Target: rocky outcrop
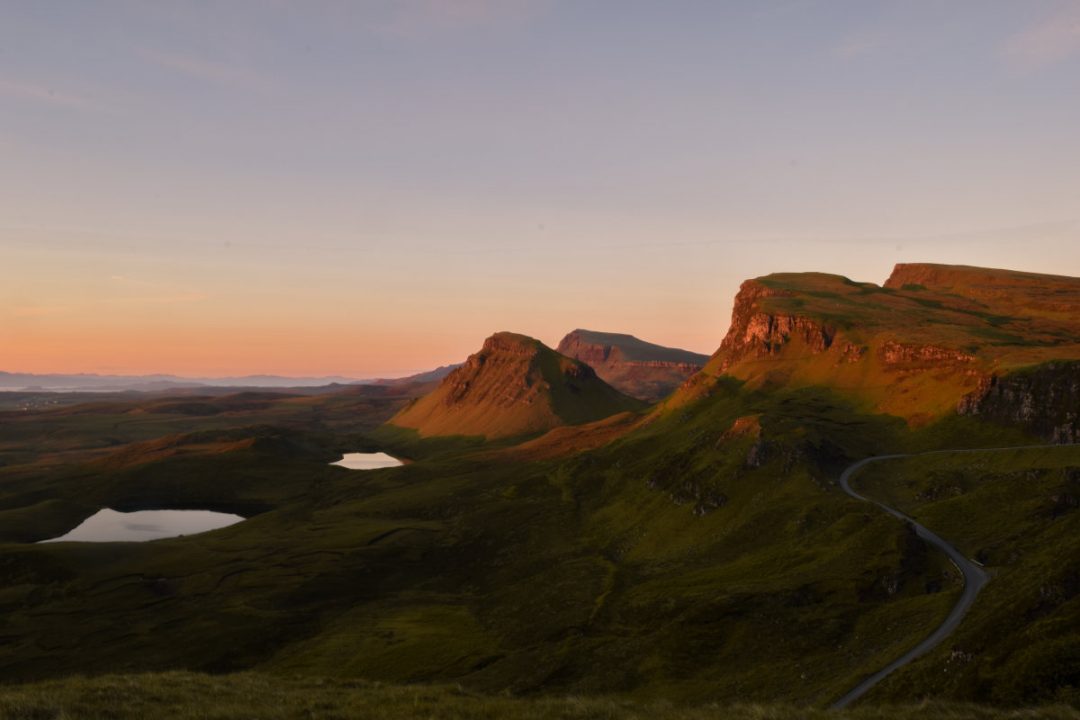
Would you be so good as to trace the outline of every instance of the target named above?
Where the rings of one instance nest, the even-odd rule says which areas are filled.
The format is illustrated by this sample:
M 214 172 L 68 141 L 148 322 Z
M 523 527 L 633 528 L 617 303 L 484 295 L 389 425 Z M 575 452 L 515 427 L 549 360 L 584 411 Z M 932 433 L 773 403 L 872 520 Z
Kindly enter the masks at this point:
M 976 390 L 962 398 L 957 409 L 960 414 L 979 416 L 999 423 L 1020 425 L 1052 443 L 1080 443 L 1080 361 L 1061 361 L 1047 363 L 1007 375 L 987 377 L 981 382 Z
M 887 341 L 880 347 L 880 355 L 883 362 L 887 365 L 933 365 L 939 367 L 960 364 L 974 363 L 977 359 L 973 355 L 957 350 L 934 345 L 920 344 L 904 344 L 891 341 Z
M 601 379 L 628 395 L 652 402 L 665 397 L 692 375 L 701 369 L 708 360 L 707 356 L 684 350 L 648 343 L 630 335 L 577 329 L 566 335 L 557 347 L 558 352 L 591 366 Z
M 778 354 L 782 348 L 794 339 L 800 339 L 813 354 L 824 352 L 832 346 L 837 333 L 836 328 L 810 317 L 791 314 L 769 312 L 763 306 L 762 300 L 771 297 L 791 297 L 791 292 L 773 289 L 756 280 L 748 280 L 742 284 L 735 300 L 730 328 L 721 345 L 719 353 L 724 359 L 721 371 L 738 361 L 747 357 L 760 358 Z

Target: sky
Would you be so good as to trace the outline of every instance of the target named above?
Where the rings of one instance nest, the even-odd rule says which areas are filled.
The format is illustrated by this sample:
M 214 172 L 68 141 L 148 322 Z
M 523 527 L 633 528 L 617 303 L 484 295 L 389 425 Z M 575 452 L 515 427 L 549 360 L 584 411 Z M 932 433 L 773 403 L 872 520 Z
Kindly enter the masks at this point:
M 47 372 L 397 376 L 462 360 L 496 330 L 523 332 L 553 345 L 573 328 L 632 333 L 649 341 L 710 353 L 720 345 L 741 280 L 778 271 L 827 271 L 881 284 L 896 262 L 943 262 L 1080 276 L 1080 0 L 221 0 L 5 0 L 0 3 L 0 371 Z

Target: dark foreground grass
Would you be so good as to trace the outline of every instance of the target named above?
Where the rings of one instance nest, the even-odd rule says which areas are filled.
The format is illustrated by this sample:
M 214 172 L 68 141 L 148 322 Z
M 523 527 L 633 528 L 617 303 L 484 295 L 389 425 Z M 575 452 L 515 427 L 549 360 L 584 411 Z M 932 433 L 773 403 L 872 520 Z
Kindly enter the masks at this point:
M 922 639 L 943 620 L 961 587 L 954 569 L 887 514 L 838 492 L 833 479 L 854 459 L 897 449 L 1004 443 L 970 417 L 917 436 L 899 419 L 865 413 L 823 388 L 758 393 L 730 380 L 693 405 L 670 410 L 611 445 L 566 457 L 519 460 L 462 438 L 431 441 L 401 432 L 365 437 L 354 429 L 367 419 L 277 426 L 277 405 L 243 416 L 255 425 L 173 434 L 132 443 L 123 440 L 155 433 L 133 419 L 111 447 L 117 415 L 92 408 L 26 424 L 10 441 L 20 447 L 54 430 L 73 450 L 0 469 L 0 683 L 42 682 L 26 717 L 283 717 L 665 717 L 654 701 L 678 701 L 685 717 L 713 701 L 710 717 L 731 717 L 730 702 L 823 708 Z M 1062 491 L 1053 476 L 1037 500 L 1058 517 L 1034 522 L 1055 531 L 1017 549 L 1018 584 L 998 575 L 979 602 L 1018 586 L 1032 602 L 1017 612 L 1011 591 L 1002 596 L 1007 612 L 972 613 L 981 637 L 977 648 L 960 631 L 958 651 L 910 665 L 890 679 L 902 684 L 870 701 L 939 697 L 1021 708 L 1073 700 L 1073 628 L 1072 565 L 1044 579 L 1043 562 L 1072 555 L 1071 491 Z M 30 543 L 65 531 L 100 506 L 133 509 L 188 507 L 241 510 L 249 520 L 214 532 L 147 543 Z M 72 675 L 169 672 L 265 673 L 242 683 L 181 692 L 185 684 L 212 683 L 198 675 L 138 683 L 127 697 L 119 686 L 77 691 Z M 358 473 L 327 464 L 346 449 L 377 448 L 414 460 L 401 467 Z M 968 529 L 978 505 L 924 521 L 967 550 Z M 265 677 L 336 677 L 329 693 L 275 688 Z M 956 670 L 1030 645 L 1022 667 L 1010 661 L 983 678 Z M 1013 555 L 1010 538 L 972 536 L 993 566 Z M 436 692 L 438 711 L 395 714 L 386 690 L 415 703 Z M 56 705 L 113 694 L 113 710 Z M 589 701 L 514 701 L 498 693 L 535 697 L 588 697 Z M 994 517 L 979 520 L 977 527 L 1009 528 Z M 69 435 L 71 417 L 81 417 L 87 426 Z M 319 416 L 333 419 L 339 411 L 313 405 Z M 442 690 L 391 689 L 414 682 Z M 349 685 L 354 677 L 390 686 Z M 1035 637 L 1056 638 L 1052 645 L 1026 642 Z M 186 701 L 189 711 L 160 710 Z M 157 414 L 135 414 L 157 427 Z M 270 690 L 244 690 L 260 681 Z
M 896 700 L 916 693 L 969 698 L 1010 706 L 1058 701 L 1080 706 L 1080 445 L 987 452 L 932 454 L 879 463 L 867 468 L 855 481 L 862 491 L 903 510 L 956 544 L 961 551 L 985 564 L 992 578 L 957 632 L 943 645 L 882 684 L 870 696 L 870 700 Z
M 812 720 L 820 718 L 849 718 L 853 720 L 900 720 L 930 718 L 949 720 L 1013 720 L 1043 718 L 1050 720 L 1080 720 L 1080 710 L 1064 706 L 1003 710 L 978 705 L 930 703 L 862 707 L 845 711 L 829 711 L 788 706 L 753 704 L 682 706 L 665 703 L 642 703 L 612 698 L 561 697 L 523 698 L 471 694 L 455 686 L 390 685 L 358 681 L 288 678 L 249 673 L 221 676 L 174 672 L 158 674 L 116 675 L 93 678 L 77 677 L 28 685 L 0 687 L 0 720 L 140 720 L 154 717 L 181 720 L 244 720 L 299 718 L 330 720 L 354 718 L 449 720 L 694 720 Z

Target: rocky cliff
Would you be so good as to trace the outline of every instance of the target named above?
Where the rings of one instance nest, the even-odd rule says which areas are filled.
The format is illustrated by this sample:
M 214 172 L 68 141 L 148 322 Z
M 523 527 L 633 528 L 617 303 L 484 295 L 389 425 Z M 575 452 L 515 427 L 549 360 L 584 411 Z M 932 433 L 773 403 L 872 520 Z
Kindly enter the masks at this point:
M 558 352 L 592 366 L 600 378 L 627 395 L 651 402 L 667 396 L 684 381 L 703 367 L 709 356 L 649 343 L 627 334 L 609 333 L 578 329 L 566 335 L 557 347 Z
M 979 416 L 1003 424 L 1018 424 L 1050 442 L 1067 444 L 1080 443 L 1080 361 L 1047 363 L 1002 376 L 992 376 L 985 379 L 975 391 L 965 396 L 958 405 L 959 414 Z
M 813 354 L 824 352 L 832 346 L 837 330 L 821 319 L 778 310 L 764 302 L 769 298 L 794 298 L 796 293 L 783 288 L 772 287 L 760 280 L 748 280 L 743 283 L 735 299 L 730 326 L 717 354 L 721 358 L 720 369 L 725 370 L 742 359 L 749 358 L 758 359 L 777 354 L 793 340 L 800 340 L 808 351 Z
M 1051 361 L 1080 358 L 1080 279 L 959 266 L 911 264 L 897 266 L 884 286 L 821 273 L 776 274 L 745 281 L 735 298 L 729 331 L 701 374 L 685 384 L 668 404 L 678 406 L 708 393 L 721 375 L 733 376 L 753 387 L 826 386 L 862 406 L 922 423 L 955 411 L 959 403 L 970 409 L 982 406 L 966 397 L 979 397 L 1016 370 Z M 985 407 L 1005 407 L 990 394 Z M 1005 393 L 1015 386 L 1007 383 L 993 393 Z

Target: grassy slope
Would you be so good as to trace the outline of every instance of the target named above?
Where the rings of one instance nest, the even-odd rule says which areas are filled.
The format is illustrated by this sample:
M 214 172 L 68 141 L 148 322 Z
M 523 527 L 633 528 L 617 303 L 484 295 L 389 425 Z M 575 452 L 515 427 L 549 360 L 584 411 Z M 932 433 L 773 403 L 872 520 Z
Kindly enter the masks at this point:
M 304 483 L 311 453 L 320 458 L 337 450 L 363 449 L 361 433 L 376 429 L 409 399 L 405 396 L 374 396 L 346 392 L 313 397 L 261 393 L 209 398 L 140 399 L 132 398 L 0 415 L 0 541 L 34 541 L 64 533 L 107 501 L 121 507 L 153 500 L 170 507 L 205 507 L 250 514 L 264 511 L 296 490 L 295 462 L 300 459 Z M 250 472 L 251 443 L 261 437 L 260 450 L 270 450 L 276 441 L 282 462 L 270 484 Z M 150 463 L 170 456 L 167 465 Z M 213 467 L 208 469 L 206 455 L 214 457 Z M 153 492 L 148 499 L 142 489 L 146 486 Z
M 840 712 L 813 711 L 783 706 L 688 706 L 665 703 L 643 703 L 619 699 L 570 697 L 535 699 L 477 695 L 453 686 L 396 686 L 354 681 L 244 674 L 214 677 L 183 672 L 155 675 L 108 676 L 94 679 L 72 678 L 64 681 L 0 688 L 0 717 L 4 720 L 139 720 L 151 716 L 190 720 L 255 720 L 377 718 L 388 720 L 644 720 L 702 720 L 720 718 L 728 720 L 913 720 L 930 717 L 945 720 L 1079 720 L 1080 711 L 1060 706 L 1013 712 L 963 704 L 925 704 L 861 708 Z
M 1080 293 L 1080 279 L 1039 276 L 1004 272 L 991 280 L 1002 287 L 1003 292 L 961 295 L 956 290 L 971 292 L 969 286 L 930 288 L 920 285 L 884 286 L 855 282 L 839 276 L 815 273 L 777 274 L 759 279 L 767 287 L 792 294 L 768 298 L 764 304 L 767 310 L 819 318 L 844 331 L 852 342 L 872 343 L 880 337 L 903 343 L 932 344 L 968 351 L 991 364 L 1006 365 L 1077 356 L 1080 325 L 1074 313 Z M 1045 284 L 1060 279 L 1060 302 L 1068 304 L 1068 313 L 1061 307 L 1048 308 L 1031 297 L 1042 294 Z M 1010 286 L 1008 278 L 1017 280 Z
M 213 533 L 140 545 L 0 545 L 0 675 L 27 681 L 82 671 L 123 672 L 182 668 L 211 671 L 258 670 L 392 681 L 453 681 L 478 691 L 615 694 L 637 699 L 750 700 L 826 703 L 921 638 L 944 617 L 958 590 L 956 572 L 885 514 L 838 493 L 831 481 L 851 459 L 892 451 L 1004 445 L 1031 441 L 1019 432 L 956 416 L 914 429 L 899 417 L 879 414 L 860 369 L 842 368 L 795 345 L 762 363 L 762 384 L 715 377 L 704 390 L 642 420 L 632 433 L 597 425 L 611 442 L 570 457 L 561 457 L 542 442 L 514 450 L 509 439 L 484 446 L 462 438 L 421 438 L 413 431 L 384 427 L 366 439 L 419 461 L 403 467 L 360 474 L 326 466 L 327 452 L 366 441 L 359 435 L 386 406 L 351 419 L 338 397 L 193 416 L 133 412 L 110 405 L 66 410 L 3 428 L 0 450 L 12 464 L 0 470 L 0 513 L 23 533 L 66 523 L 92 504 L 249 503 L 258 513 L 252 520 Z M 1074 667 L 1075 575 L 1049 565 L 1072 551 L 1072 525 L 1058 521 L 1038 526 L 1037 544 L 1018 546 L 1014 581 L 997 578 L 958 637 L 960 655 L 945 649 L 891 679 L 881 695 L 902 698 L 930 691 L 1007 702 L 1074 701 L 1057 669 Z M 1026 506 L 1031 486 L 1007 482 L 969 506 L 920 517 L 949 537 L 961 527 L 933 523 L 990 512 L 970 541 L 997 551 L 1016 541 L 1012 511 Z M 194 427 L 222 428 L 269 421 L 289 428 L 197 437 L 172 454 L 155 445 L 123 449 L 125 443 Z M 904 375 L 899 389 L 934 394 L 953 381 L 932 372 Z M 771 382 L 784 363 L 802 362 L 799 382 Z M 145 457 L 133 465 L 103 460 L 109 449 Z M 1018 458 L 1009 472 L 1038 470 L 1040 459 Z M 936 663 L 958 658 L 975 670 L 958 672 Z M 948 466 L 944 456 L 934 456 L 920 472 Z M 865 295 L 896 297 L 878 288 Z
M 953 640 L 880 688 L 876 698 L 910 697 L 911 693 L 930 693 L 1014 704 L 1053 699 L 1080 704 L 1080 446 L 991 453 L 924 456 L 869 467 L 857 482 L 864 490 L 907 511 L 929 527 L 952 539 L 963 552 L 986 563 L 993 577 Z
M 184 669 L 230 671 L 255 667 L 278 672 L 403 681 L 454 681 L 480 691 L 604 693 L 636 698 L 825 703 L 924 635 L 947 612 L 958 586 L 950 568 L 915 544 L 899 524 L 835 491 L 831 479 L 848 459 L 899 446 L 924 447 L 1015 442 L 1012 433 L 963 419 L 914 435 L 899 420 L 861 414 L 834 396 L 817 391 L 749 392 L 730 381 L 720 392 L 681 413 L 670 413 L 607 447 L 570 458 L 529 461 L 446 439 L 420 439 L 399 431 L 379 437 L 419 461 L 404 467 L 360 474 L 326 465 L 328 447 L 297 431 L 237 430 L 223 436 L 229 449 L 192 442 L 191 453 L 152 455 L 147 463 L 99 462 L 100 473 L 42 472 L 37 482 L 60 496 L 70 491 L 108 505 L 136 489 L 147 506 L 169 505 L 179 488 L 214 503 L 234 492 L 266 508 L 249 522 L 203 535 L 144 544 L 0 545 L 0 673 L 12 681 L 79 673 Z M 19 509 L 28 528 L 55 521 L 58 510 L 47 503 Z M 117 454 L 140 457 L 138 445 Z
M 86 670 L 117 671 L 181 668 L 221 671 L 249 668 L 402 681 L 450 679 L 481 690 L 612 693 L 702 701 L 717 698 L 825 702 L 844 691 L 866 668 L 895 655 L 940 619 L 950 604 L 956 583 L 940 560 L 925 556 L 897 524 L 834 491 L 828 479 L 845 460 L 888 442 L 902 424 L 856 413 L 825 395 L 746 395 L 735 386 L 685 416 L 669 416 L 603 450 L 565 460 L 493 462 L 491 452 L 411 440 L 425 461 L 363 475 L 327 466 L 319 448 L 282 455 L 272 442 L 227 452 L 168 456 L 140 466 L 78 477 L 78 487 L 110 502 L 109 493 L 137 487 L 151 506 L 178 487 L 174 479 L 207 480 L 208 487 L 237 488 L 270 507 L 252 520 L 214 533 L 147 544 L 6 546 L 0 549 L 0 671 L 8 678 L 32 679 Z M 755 437 L 727 434 L 735 419 L 752 410 L 768 439 L 757 468 L 746 464 Z M 37 522 L 50 518 L 49 507 L 24 508 Z M 49 486 L 58 488 L 75 479 L 58 477 Z
M 54 467 L 109 453 L 128 443 L 159 438 L 165 435 L 265 424 L 316 432 L 353 433 L 371 431 L 387 420 L 410 399 L 407 393 L 370 395 L 346 391 L 332 394 L 311 397 L 269 393 L 243 393 L 233 396 L 206 398 L 178 397 L 171 400 L 141 398 L 137 395 L 105 401 L 87 402 L 29 412 L 16 411 L 0 412 L 0 472 L 17 471 L 19 466 Z

